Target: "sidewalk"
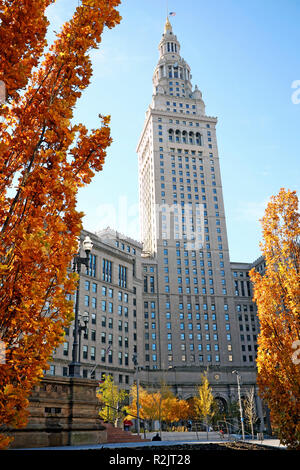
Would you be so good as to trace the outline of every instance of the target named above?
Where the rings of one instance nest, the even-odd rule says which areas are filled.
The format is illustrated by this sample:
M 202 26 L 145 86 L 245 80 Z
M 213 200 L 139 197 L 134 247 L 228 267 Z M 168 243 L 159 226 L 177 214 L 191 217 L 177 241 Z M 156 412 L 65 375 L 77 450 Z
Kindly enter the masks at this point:
M 208 444 L 233 441 L 226 438 L 221 440 L 220 437 L 213 439 L 209 437 L 208 442 L 206 439 L 206 433 L 198 433 L 200 439 L 198 439 L 193 436 L 193 432 L 174 433 L 162 432 L 163 441 L 150 441 L 104 444 L 92 445 L 72 446 L 35 448 L 25 449 L 13 449 L 16 451 L 21 450 L 32 451 L 39 450 L 37 451 L 46 450 L 46 451 L 53 450 L 57 451 L 60 450 L 66 451 L 83 450 L 91 450 L 105 448 L 129 448 L 159 446 L 170 445 L 168 446 L 187 444 L 207 443 Z M 266 439 L 262 441 L 258 440 L 247 440 L 247 442 L 259 445 L 259 444 L 272 447 L 279 447 L 282 449 L 286 448 L 280 445 L 279 440 L 275 439 Z M 147 438 L 151 439 L 156 432 L 146 433 Z M 217 433 L 209 433 L 213 435 Z M 176 434 L 177 438 L 173 435 Z
M 193 432 L 174 432 L 162 431 L 161 436 L 163 441 L 186 441 L 184 442 L 194 441 L 198 442 L 206 441 L 207 437 L 207 432 L 197 432 L 191 431 Z M 208 433 L 208 437 L 209 441 L 220 441 L 222 440 L 219 433 L 213 431 Z M 155 435 L 157 431 L 153 431 L 151 432 L 146 432 L 146 438 L 151 440 L 154 435 Z

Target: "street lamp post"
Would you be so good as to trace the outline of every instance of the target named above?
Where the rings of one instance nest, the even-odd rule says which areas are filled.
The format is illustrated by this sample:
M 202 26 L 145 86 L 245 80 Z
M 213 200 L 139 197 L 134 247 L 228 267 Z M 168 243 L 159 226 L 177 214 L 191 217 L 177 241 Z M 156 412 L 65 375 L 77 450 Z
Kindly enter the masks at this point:
M 139 368 L 137 359 L 137 355 L 133 355 L 133 358 L 132 358 L 134 365 L 136 369 L 136 379 L 137 397 L 136 401 L 137 411 L 137 433 L 139 437 L 140 435 L 140 426 L 139 407 Z
M 74 331 L 74 335 L 72 353 L 72 361 L 69 366 L 69 377 L 81 377 L 80 370 L 81 366 L 80 361 L 78 340 L 82 330 L 87 328 L 88 318 L 85 314 L 84 319 L 83 317 L 85 326 L 83 328 L 80 324 L 79 303 L 80 279 L 81 265 L 84 264 L 88 270 L 89 266 L 89 256 L 92 249 L 93 245 L 89 236 L 86 236 L 82 244 L 86 254 L 86 257 L 84 258 L 80 256 L 80 241 L 78 247 L 78 252 L 73 261 L 73 271 L 78 273 L 79 275 L 76 292 L 75 310 Z
M 81 318 L 81 315 L 79 311 L 78 318 L 78 323 L 79 341 L 78 358 L 78 362 L 80 365 L 81 357 L 81 334 L 82 332 L 86 333 L 88 328 L 89 316 L 88 312 L 84 312 L 83 316 Z M 82 326 L 81 320 L 83 320 L 83 324 Z
M 235 374 L 236 374 L 237 378 L 238 394 L 239 405 L 240 413 L 241 428 L 242 432 L 242 436 L 243 440 L 245 440 L 244 423 L 243 412 L 241 399 L 240 386 L 241 375 L 235 370 L 231 372 Z

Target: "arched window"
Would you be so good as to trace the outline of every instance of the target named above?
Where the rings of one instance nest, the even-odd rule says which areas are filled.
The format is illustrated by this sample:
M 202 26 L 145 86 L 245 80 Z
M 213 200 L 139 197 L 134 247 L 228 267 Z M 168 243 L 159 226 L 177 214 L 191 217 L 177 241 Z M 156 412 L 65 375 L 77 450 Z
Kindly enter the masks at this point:
M 181 140 L 181 134 L 180 130 L 177 129 L 175 132 L 176 136 L 175 135 L 176 141 L 176 142 L 180 142 Z
M 182 141 L 183 143 L 187 143 L 187 131 L 184 130 L 182 133 Z
M 173 142 L 171 141 L 173 141 L 173 137 L 174 133 L 173 129 L 169 129 L 168 133 L 169 131 L 169 141 Z
M 190 144 L 194 144 L 194 132 L 190 131 L 192 132 L 189 132 L 189 142 Z

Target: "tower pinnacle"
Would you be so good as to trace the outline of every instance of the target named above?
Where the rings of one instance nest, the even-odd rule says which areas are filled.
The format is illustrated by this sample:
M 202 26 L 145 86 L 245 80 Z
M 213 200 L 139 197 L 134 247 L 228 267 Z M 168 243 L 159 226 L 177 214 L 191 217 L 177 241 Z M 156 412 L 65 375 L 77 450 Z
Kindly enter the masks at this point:
M 172 27 L 168 17 L 168 15 L 166 21 L 164 31 L 165 35 L 168 31 L 171 32 L 172 32 Z

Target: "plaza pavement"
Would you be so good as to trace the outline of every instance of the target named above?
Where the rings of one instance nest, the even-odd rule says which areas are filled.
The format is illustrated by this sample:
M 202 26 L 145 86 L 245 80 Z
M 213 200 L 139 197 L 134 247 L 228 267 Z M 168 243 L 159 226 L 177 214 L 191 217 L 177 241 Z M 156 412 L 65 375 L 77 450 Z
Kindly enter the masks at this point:
M 72 446 L 50 447 L 16 449 L 19 450 L 28 450 L 32 451 L 37 450 L 56 450 L 54 451 L 63 450 L 89 450 L 105 448 L 129 448 L 142 447 L 172 445 L 207 443 L 212 443 L 229 442 L 235 440 L 233 436 L 221 438 L 219 434 L 215 432 L 210 432 L 208 440 L 206 438 L 206 432 L 162 432 L 162 441 L 156 441 L 134 442 L 124 443 L 102 444 L 90 445 Z M 284 449 L 285 447 L 281 445 L 278 439 L 272 439 L 256 440 L 248 439 L 245 441 Z M 146 433 L 146 439 L 152 439 L 156 432 Z M 144 437 L 144 436 L 141 432 L 141 436 Z

